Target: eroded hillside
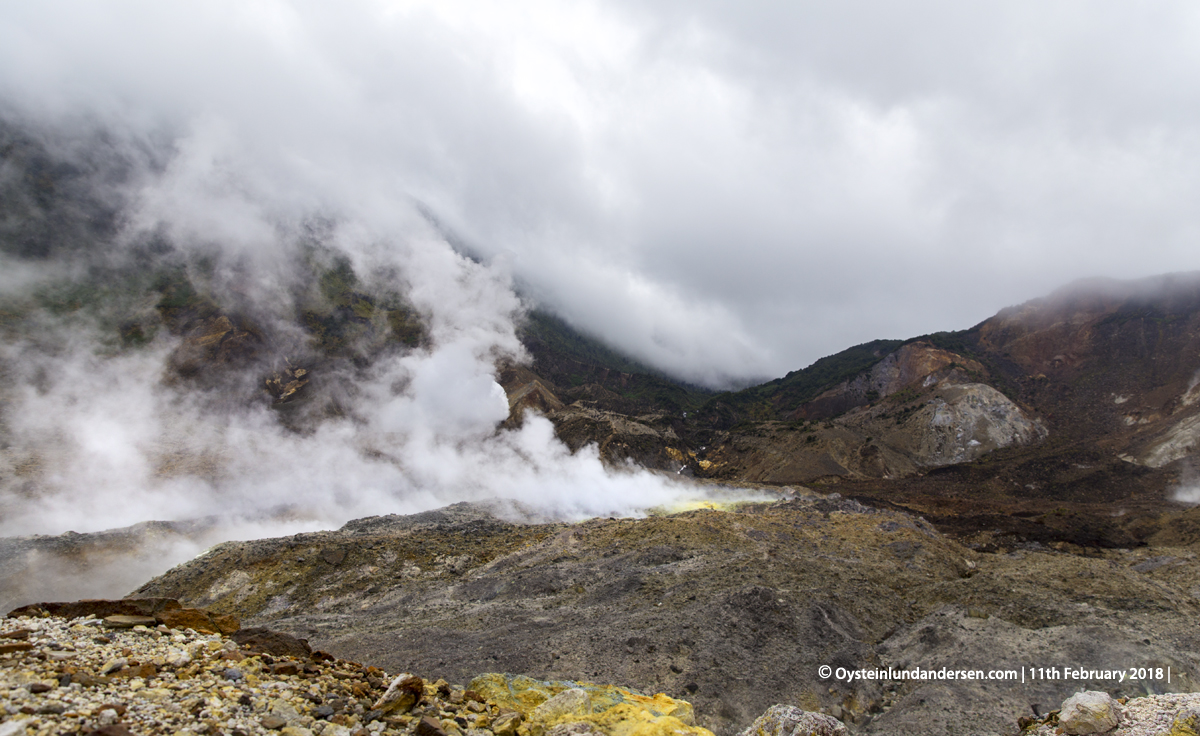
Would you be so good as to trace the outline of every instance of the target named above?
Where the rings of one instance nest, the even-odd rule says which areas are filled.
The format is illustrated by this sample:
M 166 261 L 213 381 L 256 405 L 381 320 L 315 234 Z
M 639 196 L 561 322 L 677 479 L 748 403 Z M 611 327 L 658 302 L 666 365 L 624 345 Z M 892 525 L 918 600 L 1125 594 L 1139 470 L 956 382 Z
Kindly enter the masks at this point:
M 1001 555 L 976 553 L 908 514 L 876 510 L 845 499 L 802 494 L 795 499 L 722 511 L 705 509 L 646 519 L 596 519 L 576 524 L 514 524 L 464 504 L 415 516 L 362 519 L 334 532 L 225 544 L 139 588 L 138 595 L 163 595 L 294 633 L 340 656 L 464 682 L 482 671 L 511 671 L 547 679 L 615 681 L 693 701 L 698 723 L 723 734 L 743 725 L 772 703 L 787 702 L 834 714 L 864 733 L 992 733 L 1013 729 L 1013 714 L 1059 702 L 1085 682 L 967 683 L 840 682 L 819 677 L 818 666 L 1015 668 L 1039 662 L 1156 662 L 1183 674 L 1170 684 L 1148 681 L 1123 684 L 1123 693 L 1195 688 L 1200 564 L 1188 521 L 1177 522 L 1170 547 L 1079 555 L 1036 545 Z

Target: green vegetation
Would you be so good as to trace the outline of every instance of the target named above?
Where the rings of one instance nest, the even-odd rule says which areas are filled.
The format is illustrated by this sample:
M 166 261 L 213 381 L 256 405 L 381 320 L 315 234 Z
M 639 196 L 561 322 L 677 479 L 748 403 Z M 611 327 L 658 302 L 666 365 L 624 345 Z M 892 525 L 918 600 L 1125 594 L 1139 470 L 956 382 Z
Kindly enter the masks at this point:
M 534 359 L 534 371 L 561 388 L 584 390 L 587 385 L 597 385 L 623 400 L 609 408 L 634 413 L 664 412 L 680 416 L 685 412 L 696 411 L 713 392 L 676 380 L 610 348 L 573 328 L 560 318 L 544 310 L 532 310 L 518 331 L 520 337 Z
M 806 368 L 791 372 L 782 378 L 735 392 L 721 394 L 713 398 L 702 408 L 701 413 L 706 422 L 719 427 L 728 427 L 740 421 L 761 421 L 783 418 L 828 389 L 854 377 L 869 369 L 905 342 L 898 340 L 877 340 L 852 347 L 839 353 L 822 358 Z
M 416 347 L 426 339 L 427 333 L 419 315 L 397 292 L 369 293 L 355 272 L 349 259 L 340 253 L 331 253 L 325 248 L 313 245 L 304 254 L 316 285 L 316 294 L 300 300 L 299 318 L 312 337 L 312 348 L 329 357 L 353 357 L 360 354 L 373 352 L 393 341 L 409 347 Z
M 576 361 L 581 364 L 632 374 L 652 375 L 665 378 L 661 373 L 619 353 L 597 340 L 584 335 L 573 328 L 560 318 L 544 310 L 536 309 L 528 313 L 520 329 L 520 336 L 527 345 L 536 344 L 539 350 Z

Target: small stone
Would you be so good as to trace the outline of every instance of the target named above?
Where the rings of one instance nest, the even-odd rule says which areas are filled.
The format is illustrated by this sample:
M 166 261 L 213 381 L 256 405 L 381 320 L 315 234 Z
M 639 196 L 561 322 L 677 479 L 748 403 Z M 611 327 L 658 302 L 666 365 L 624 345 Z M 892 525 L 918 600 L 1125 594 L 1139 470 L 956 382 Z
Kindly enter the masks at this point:
M 447 736 L 440 721 L 432 716 L 427 715 L 421 718 L 416 725 L 415 732 L 417 736 Z
M 328 705 L 320 705 L 315 711 L 318 718 L 328 718 L 334 716 L 334 708 Z
M 271 673 L 277 675 L 298 675 L 300 670 L 297 664 L 292 662 L 286 662 L 277 664 L 271 666 Z
M 1118 725 L 1119 719 L 1113 699 L 1106 693 L 1098 691 L 1086 691 L 1075 694 L 1063 702 L 1059 715 L 1059 726 L 1064 733 L 1075 735 L 1103 733 L 1113 729 Z
M 107 675 L 122 669 L 127 665 L 128 661 L 125 657 L 111 659 L 100 669 L 100 675 Z
M 274 715 L 284 718 L 288 724 L 295 724 L 301 722 L 301 716 L 293 706 L 283 699 L 276 699 L 269 702 L 269 712 Z
M 101 727 L 88 733 L 87 736 L 134 736 L 130 730 L 122 724 L 118 723 L 113 723 Z
M 25 628 L 21 628 L 1 633 L 0 634 L 0 638 L 19 640 L 23 640 L 28 639 L 29 635 L 33 633 L 31 629 Z
M 54 689 L 54 686 L 44 682 L 34 682 L 29 685 L 28 689 L 30 693 L 37 694 L 48 692 Z
M 104 618 L 104 625 L 106 628 L 119 629 L 131 629 L 136 626 L 140 625 L 145 626 L 154 626 L 158 624 L 152 616 L 126 615 L 112 615 Z
M 26 651 L 33 649 L 33 645 L 27 642 L 13 642 L 0 644 L 0 654 L 6 654 L 15 652 Z
M 492 721 L 491 726 L 491 731 L 497 736 L 514 736 L 523 719 L 522 715 L 514 711 L 503 712 Z
M 573 722 L 556 725 L 547 732 L 546 736 L 604 736 L 604 732 L 602 731 L 594 724 L 586 722 Z
M 236 668 L 226 668 L 221 675 L 227 680 L 236 682 L 242 680 L 244 676 L 240 670 Z
M 276 715 L 268 715 L 259 720 L 259 722 L 262 727 L 270 730 L 277 730 L 282 728 L 288 723 L 285 719 Z
M 149 679 L 157 674 L 157 667 L 151 663 L 142 663 L 144 664 L 131 665 L 118 670 L 112 673 L 112 677 Z

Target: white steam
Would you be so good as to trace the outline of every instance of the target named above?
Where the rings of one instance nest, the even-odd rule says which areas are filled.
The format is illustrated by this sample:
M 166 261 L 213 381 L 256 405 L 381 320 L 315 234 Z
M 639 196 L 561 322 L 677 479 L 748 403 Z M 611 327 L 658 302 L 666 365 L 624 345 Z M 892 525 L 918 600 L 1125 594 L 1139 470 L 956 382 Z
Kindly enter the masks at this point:
M 1200 476 L 1191 462 L 1185 462 L 1182 467 L 1182 472 L 1179 484 L 1172 493 L 1172 499 L 1183 504 L 1196 505 L 1200 504 Z
M 521 361 L 524 352 L 514 329 L 523 309 L 502 262 L 492 267 L 461 256 L 402 200 L 381 216 L 379 207 L 338 213 L 326 236 L 331 246 L 347 256 L 364 282 L 377 282 L 404 294 L 428 324 L 428 346 L 383 357 L 358 372 L 325 377 L 339 384 L 343 411 L 302 432 L 286 428 L 265 401 L 221 400 L 171 379 L 167 360 L 180 341 L 162 333 L 149 347 L 116 351 L 90 323 L 45 317 L 37 329 L 3 348 L 9 375 L 5 416 L 7 440 L 0 535 L 103 530 L 152 519 L 169 520 L 222 516 L 231 524 L 265 524 L 242 534 L 278 531 L 271 519 L 327 527 L 365 515 L 415 512 L 460 501 L 508 499 L 551 518 L 626 515 L 701 493 L 679 482 L 641 470 L 606 468 L 593 446 L 572 453 L 556 439 L 549 420 L 530 415 L 520 429 L 498 429 L 510 407 L 494 376 L 498 360 Z M 204 132 L 181 142 L 162 175 L 139 177 L 128 225 L 117 242 L 134 243 L 148 232 L 164 233 L 186 252 L 216 253 L 212 289 L 236 295 L 288 339 L 297 339 L 291 292 L 298 207 L 280 199 L 278 190 L 261 184 L 256 170 L 234 168 L 235 144 Z

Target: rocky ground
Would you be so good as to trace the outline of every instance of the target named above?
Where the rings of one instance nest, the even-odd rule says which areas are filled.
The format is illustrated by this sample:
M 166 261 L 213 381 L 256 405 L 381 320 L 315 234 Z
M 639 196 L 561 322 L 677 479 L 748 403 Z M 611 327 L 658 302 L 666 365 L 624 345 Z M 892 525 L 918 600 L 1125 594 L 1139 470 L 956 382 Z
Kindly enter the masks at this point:
M 379 668 L 335 658 L 287 635 L 261 630 L 240 630 L 231 636 L 157 624 L 155 616 L 124 615 L 71 617 L 43 615 L 11 616 L 0 627 L 0 735 L 27 736 L 74 733 L 114 736 L 165 734 L 320 736 L 534 736 L 571 734 L 625 736 L 712 736 L 694 725 L 690 704 L 660 695 L 649 697 L 618 687 L 569 682 L 545 682 L 497 674 L 479 676 L 464 687 L 404 673 L 393 676 Z
M 700 726 L 731 735 L 776 702 L 835 715 L 857 733 L 1015 733 L 1017 717 L 1044 713 L 1080 687 L 1126 696 L 1197 690 L 1200 638 L 1193 623 L 1200 612 L 1200 562 L 1190 524 L 1180 523 L 1162 545 L 1131 550 L 1032 545 L 986 553 L 973 550 L 907 513 L 871 508 L 845 498 L 801 494 L 793 500 L 638 519 L 596 519 L 576 524 L 520 524 L 501 520 L 483 508 L 461 505 L 409 517 L 378 517 L 355 521 L 336 531 L 221 545 L 141 587 L 137 595 L 165 595 L 300 636 L 337 655 L 398 671 L 422 672 L 458 683 L 484 671 L 518 672 L 540 679 L 615 682 L 692 701 Z M 818 667 L 1013 669 L 1068 665 L 1097 669 L 1170 666 L 1173 680 L 1028 679 L 1024 682 L 859 680 L 823 679 Z
M 233 736 L 400 736 L 712 736 L 697 725 L 691 703 L 659 694 L 650 697 L 618 686 L 569 681 L 540 681 L 520 675 L 482 674 L 463 686 L 406 673 L 395 675 L 311 649 L 307 641 L 265 629 L 238 629 L 238 622 L 163 598 L 36 605 L 12 613 L 0 627 L 0 736 L 43 736 L 66 733 L 111 736 L 154 734 Z M 1200 724 L 1200 694 L 1169 694 L 1117 700 L 1095 691 L 1070 696 L 1061 706 L 1039 717 L 1019 717 L 1018 728 L 1031 735 L 1103 732 L 1116 736 L 1193 735 Z M 752 722 L 739 736 L 840 736 L 848 729 L 833 717 L 778 703 Z M 918 733 L 908 726 L 893 725 L 891 733 Z

